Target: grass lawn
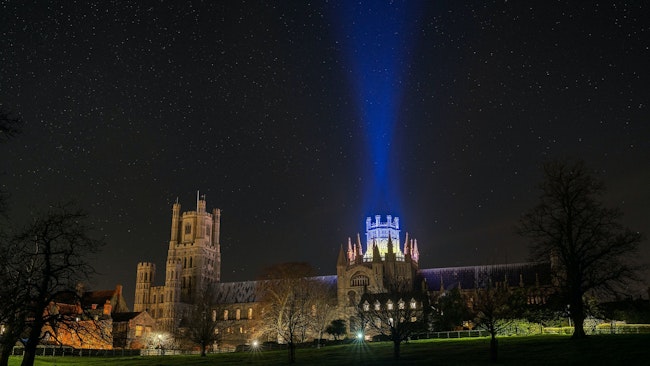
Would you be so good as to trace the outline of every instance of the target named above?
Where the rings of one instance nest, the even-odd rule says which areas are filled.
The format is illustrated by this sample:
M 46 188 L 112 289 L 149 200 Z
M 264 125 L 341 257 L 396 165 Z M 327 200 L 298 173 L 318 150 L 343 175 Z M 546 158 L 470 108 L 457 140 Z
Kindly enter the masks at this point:
M 596 335 L 583 340 L 572 340 L 567 336 L 550 336 L 510 337 L 499 338 L 499 365 L 650 365 L 650 334 L 638 335 Z M 36 358 L 36 366 L 58 366 L 77 365 L 100 366 L 116 365 L 133 366 L 156 366 L 179 365 L 201 366 L 206 365 L 272 365 L 287 364 L 287 351 L 270 351 L 215 354 L 202 358 L 198 355 L 186 356 L 92 357 L 54 357 L 48 356 Z M 418 340 L 402 345 L 402 356 L 398 365 L 490 365 L 488 358 L 489 338 L 466 338 L 443 340 Z M 298 349 L 296 355 L 296 365 L 393 365 L 392 350 L 392 343 L 388 342 L 367 343 L 329 346 L 319 349 Z M 9 366 L 19 366 L 21 357 L 12 357 L 9 362 Z

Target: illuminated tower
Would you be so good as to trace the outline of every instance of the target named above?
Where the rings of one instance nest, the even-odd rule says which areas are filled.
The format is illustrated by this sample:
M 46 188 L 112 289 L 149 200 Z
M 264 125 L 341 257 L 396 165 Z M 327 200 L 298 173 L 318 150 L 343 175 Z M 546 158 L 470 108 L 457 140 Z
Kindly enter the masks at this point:
M 155 274 L 155 264 L 147 262 L 140 262 L 137 266 L 136 289 L 135 293 L 134 312 L 149 311 L 150 297 L 150 289 L 151 289 Z
M 181 319 L 180 316 L 185 308 L 180 302 L 180 295 L 181 291 L 180 284 L 180 277 L 182 268 L 180 259 L 176 258 L 171 258 L 167 260 L 166 279 L 163 293 L 159 294 L 159 300 L 162 304 L 161 311 L 159 312 L 157 320 L 162 329 L 173 330 L 177 328 Z
M 419 251 L 417 247 L 417 242 L 406 233 L 403 246 L 400 239 L 400 222 L 398 217 L 386 215 L 386 221 L 382 221 L 380 215 L 376 215 L 373 220 L 369 216 L 366 220 L 366 240 L 365 251 L 363 250 L 359 233 L 355 244 L 348 238 L 347 253 L 342 245 L 337 260 L 337 294 L 339 307 L 348 309 L 351 315 L 356 311 L 359 299 L 365 293 L 386 293 L 397 287 L 404 289 L 413 288 L 416 284 L 416 274 L 418 269 Z
M 393 252 L 397 260 L 404 260 L 404 255 L 401 250 L 400 245 L 400 235 L 399 218 L 397 217 L 393 218 L 391 215 L 387 215 L 387 221 L 382 223 L 380 215 L 375 215 L 375 221 L 373 222 L 369 216 L 366 220 L 366 251 L 363 257 L 365 261 L 373 261 L 373 245 L 376 245 L 383 260 L 388 250 L 389 241 L 392 242 Z
M 168 266 L 176 267 L 179 260 L 181 265 L 179 278 L 167 279 L 167 281 L 180 281 L 180 301 L 184 303 L 192 303 L 199 293 L 220 280 L 220 245 L 219 241 L 220 235 L 220 209 L 214 209 L 212 213 L 207 212 L 205 197 L 199 197 L 197 192 L 197 200 L 196 211 L 189 211 L 181 213 L 181 207 L 178 202 L 174 203 L 172 210 L 171 235 L 168 252 Z M 166 287 L 173 284 L 166 282 Z M 168 268 L 168 272 L 174 270 Z
M 206 211 L 206 203 L 205 196 L 200 197 L 197 191 L 196 210 L 181 212 L 181 205 L 177 202 L 173 204 L 170 235 L 165 275 L 165 282 L 163 286 L 153 286 L 155 271 L 155 264 L 145 262 L 138 264 L 136 284 L 134 311 L 148 311 L 156 321 L 161 330 L 168 331 L 175 331 L 187 310 L 206 289 L 220 281 L 221 258 L 220 251 L 220 209 L 214 209 L 211 213 Z

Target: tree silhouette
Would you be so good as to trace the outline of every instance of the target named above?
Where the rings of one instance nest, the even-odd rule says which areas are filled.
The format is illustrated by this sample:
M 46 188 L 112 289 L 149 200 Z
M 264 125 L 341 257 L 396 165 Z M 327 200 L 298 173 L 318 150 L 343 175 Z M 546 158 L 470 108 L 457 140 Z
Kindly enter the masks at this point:
M 435 328 L 439 331 L 446 331 L 453 330 L 462 325 L 464 320 L 472 320 L 468 306 L 468 300 L 466 296 L 464 296 L 458 288 L 454 288 L 454 289 L 441 293 L 433 299 L 434 303 L 434 311 L 432 315 Z
M 632 257 L 642 239 L 642 235 L 625 227 L 620 223 L 621 213 L 618 209 L 606 208 L 602 202 L 604 191 L 604 184 L 589 173 L 583 162 L 572 163 L 552 161 L 543 165 L 545 179 L 541 185 L 540 203 L 521 217 L 517 229 L 520 234 L 531 239 L 532 255 L 536 258 L 551 258 L 554 279 L 564 299 L 569 306 L 570 316 L 575 325 L 573 338 L 581 338 L 585 336 L 584 326 L 585 312 L 585 295 L 590 294 L 594 296 L 617 293 L 621 285 L 636 277 L 637 266 L 633 265 Z
M 218 332 L 220 325 L 224 325 L 219 321 L 219 317 L 223 312 L 223 308 L 217 304 L 216 297 L 216 292 L 214 286 L 207 286 L 204 290 L 200 292 L 197 299 L 191 308 L 187 317 L 187 335 L 189 340 L 200 346 L 201 356 L 206 357 L 206 348 L 218 340 L 223 332 Z
M 10 260 L 6 263 L 2 274 L 15 281 L 10 285 L 20 290 L 13 293 L 17 311 L 8 324 L 13 336 L 17 334 L 24 339 L 25 351 L 22 362 L 23 366 L 33 365 L 37 346 L 44 335 L 42 331 L 46 326 L 50 329 L 60 329 L 62 325 L 67 324 L 66 329 L 74 329 L 77 335 L 76 317 L 68 317 L 58 312 L 52 311 L 52 306 L 60 302 L 61 293 L 75 292 L 77 284 L 87 279 L 95 272 L 88 262 L 88 256 L 97 252 L 103 243 L 90 236 L 90 228 L 85 222 L 87 215 L 81 211 L 75 209 L 69 204 L 51 206 L 48 211 L 34 217 L 33 221 L 3 244 L 0 251 L 11 253 Z M 4 277 L 1 282 L 6 282 Z
M 416 291 L 402 282 L 398 281 L 388 288 L 388 292 L 380 293 L 366 293 L 362 295 L 357 311 L 357 317 L 362 327 L 371 330 L 387 337 L 393 342 L 393 355 L 395 360 L 399 359 L 401 343 L 416 333 L 426 331 L 429 322 L 430 310 L 429 298 L 425 293 Z
M 472 307 L 474 314 L 474 321 L 478 327 L 487 331 L 490 335 L 490 360 L 497 363 L 498 357 L 498 344 L 497 335 L 503 330 L 509 327 L 514 320 L 520 317 L 525 308 L 526 298 L 521 288 L 510 289 L 506 282 L 495 282 L 486 275 L 480 279 L 473 296 Z
M 327 326 L 326 331 L 329 334 L 333 336 L 336 341 L 339 337 L 346 334 L 346 327 L 345 320 L 341 319 L 336 319 L 331 321 L 331 323 Z

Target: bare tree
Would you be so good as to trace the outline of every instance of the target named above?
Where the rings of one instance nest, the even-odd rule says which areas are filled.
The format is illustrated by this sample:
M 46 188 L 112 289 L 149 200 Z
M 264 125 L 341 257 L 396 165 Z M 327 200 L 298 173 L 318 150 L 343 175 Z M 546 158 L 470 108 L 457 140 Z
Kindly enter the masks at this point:
M 525 304 L 525 298 L 519 288 L 511 290 L 505 282 L 493 282 L 492 279 L 486 276 L 481 281 L 482 283 L 475 290 L 472 303 L 472 309 L 474 313 L 474 320 L 477 326 L 487 331 L 491 335 L 490 344 L 490 360 L 497 363 L 498 357 L 498 344 L 497 335 L 505 329 L 509 327 L 513 321 L 519 317 Z
M 539 204 L 521 217 L 517 229 L 520 234 L 531 239 L 532 255 L 537 258 L 551 258 L 556 283 L 570 310 L 570 316 L 575 325 L 573 338 L 584 338 L 585 294 L 599 295 L 616 293 L 621 285 L 636 277 L 636 268 L 631 257 L 636 251 L 643 238 L 641 234 L 624 227 L 619 221 L 622 215 L 619 210 L 605 207 L 602 201 L 605 185 L 589 173 L 583 162 L 572 163 L 554 161 L 544 164 L 545 179 L 541 185 L 541 194 Z
M 327 283 L 316 280 L 313 280 L 311 284 L 311 309 L 309 315 L 309 327 L 317 337 L 317 348 L 321 348 L 321 341 L 323 333 L 332 320 L 335 314 L 337 309 L 336 288 Z
M 219 317 L 221 313 L 221 308 L 217 305 L 215 289 L 213 286 L 207 286 L 204 290 L 200 292 L 199 296 L 190 310 L 187 319 L 187 335 L 190 340 L 200 346 L 202 358 L 206 356 L 206 351 L 207 347 L 215 343 L 220 338 L 221 332 L 218 332 L 219 326 Z
M 358 318 L 361 325 L 389 338 L 393 343 L 393 354 L 395 360 L 399 359 L 401 343 L 409 339 L 413 334 L 427 330 L 429 322 L 430 306 L 428 297 L 425 293 L 414 291 L 407 286 L 396 284 L 385 293 L 367 293 L 362 296 L 357 310 Z
M 177 338 L 172 333 L 164 332 L 149 332 L 146 336 L 144 340 L 145 348 L 150 349 L 158 349 L 161 355 L 165 355 L 165 350 L 172 349 L 176 349 L 180 348 Z
M 2 325 L 2 330 L 0 333 L 0 366 L 7 366 L 9 357 L 14 347 L 21 337 L 26 328 L 25 323 L 27 320 L 27 310 L 22 300 L 26 297 L 27 288 L 23 286 L 18 286 L 20 279 L 22 273 L 15 270 L 22 267 L 16 261 L 15 250 L 6 238 L 2 238 L 0 244 L 0 261 L 3 265 L 0 268 L 0 304 L 0 325 Z
M 72 208 L 70 204 L 52 207 L 45 213 L 34 218 L 33 222 L 12 237 L 2 251 L 11 250 L 12 260 L 7 263 L 4 273 L 17 279 L 12 285 L 23 290 L 14 295 L 19 306 L 16 319 L 10 325 L 13 329 L 14 334 L 21 334 L 25 339 L 25 352 L 22 363 L 23 366 L 33 365 L 37 346 L 44 335 L 42 330 L 46 325 L 53 329 L 69 319 L 51 311 L 50 307 L 57 302 L 57 296 L 66 291 L 74 291 L 77 284 L 87 279 L 95 271 L 88 263 L 88 255 L 96 253 L 103 243 L 90 237 L 90 227 L 85 224 L 86 214 Z M 69 328 L 77 325 L 70 324 Z
M 277 338 L 281 342 L 287 343 L 289 363 L 294 363 L 296 343 L 300 341 L 304 331 L 309 326 L 311 307 L 313 303 L 313 270 L 307 263 L 285 263 L 269 268 L 264 276 L 265 282 L 260 295 L 263 314 L 261 319 L 263 327 L 266 333 Z

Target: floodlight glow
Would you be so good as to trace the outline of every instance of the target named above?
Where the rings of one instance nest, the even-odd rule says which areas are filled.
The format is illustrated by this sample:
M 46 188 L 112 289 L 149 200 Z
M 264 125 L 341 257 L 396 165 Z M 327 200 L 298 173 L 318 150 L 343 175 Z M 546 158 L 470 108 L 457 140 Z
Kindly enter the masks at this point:
M 362 332 L 358 332 L 357 334 L 357 338 L 358 340 L 362 340 L 363 338 L 363 334 Z

